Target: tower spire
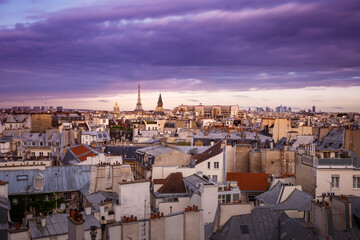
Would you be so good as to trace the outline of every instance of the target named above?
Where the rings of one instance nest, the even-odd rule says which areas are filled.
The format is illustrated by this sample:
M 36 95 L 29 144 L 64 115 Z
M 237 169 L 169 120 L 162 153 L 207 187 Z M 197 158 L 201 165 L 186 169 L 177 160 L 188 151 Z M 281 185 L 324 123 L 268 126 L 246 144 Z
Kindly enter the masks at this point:
M 138 97 L 136 107 L 134 111 L 140 112 L 138 111 L 143 111 L 143 110 L 141 102 L 140 91 L 140 84 L 138 84 Z

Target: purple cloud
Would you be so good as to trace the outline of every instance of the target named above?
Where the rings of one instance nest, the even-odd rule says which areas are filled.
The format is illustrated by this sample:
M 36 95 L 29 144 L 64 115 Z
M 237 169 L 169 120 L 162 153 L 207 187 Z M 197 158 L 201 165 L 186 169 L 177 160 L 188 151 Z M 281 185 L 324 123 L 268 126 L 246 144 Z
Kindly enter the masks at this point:
M 19 23 L 10 28 L 0 28 L 0 72 L 2 87 L 0 91 L 4 98 L 10 98 L 18 95 L 43 96 L 61 95 L 63 97 L 110 94 L 131 90 L 135 93 L 137 83 L 142 82 L 143 88 L 151 90 L 155 89 L 184 91 L 197 89 L 206 90 L 219 90 L 278 89 L 327 86 L 360 86 L 360 44 L 360 30 L 359 0 L 342 2 L 334 1 L 308 1 L 281 3 L 277 1 L 205 1 L 187 1 L 175 2 L 159 1 L 154 2 L 144 1 L 69 9 L 28 17 L 36 21 L 32 23 Z

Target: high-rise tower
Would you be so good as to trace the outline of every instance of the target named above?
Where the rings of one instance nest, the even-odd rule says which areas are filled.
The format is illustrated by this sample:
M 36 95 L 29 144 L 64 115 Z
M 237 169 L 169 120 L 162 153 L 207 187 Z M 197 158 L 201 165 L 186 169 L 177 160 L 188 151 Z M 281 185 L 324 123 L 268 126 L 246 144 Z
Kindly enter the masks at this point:
M 138 97 L 136 107 L 134 111 L 137 112 L 142 112 L 143 110 L 141 102 L 140 93 L 140 83 L 138 86 Z

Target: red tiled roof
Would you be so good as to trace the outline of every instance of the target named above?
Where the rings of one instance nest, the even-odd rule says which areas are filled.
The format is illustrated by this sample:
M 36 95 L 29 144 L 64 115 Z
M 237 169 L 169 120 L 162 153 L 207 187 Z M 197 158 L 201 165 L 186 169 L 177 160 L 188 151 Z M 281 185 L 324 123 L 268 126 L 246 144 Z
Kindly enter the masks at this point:
M 153 183 L 156 184 L 165 184 L 166 180 L 167 179 L 153 179 Z
M 158 191 L 160 193 L 186 193 L 186 191 L 185 186 L 183 182 L 183 178 L 182 173 L 176 172 L 178 173 L 172 173 L 166 178 L 166 182 L 164 184 Z
M 79 145 L 77 146 L 72 148 L 71 151 L 80 161 L 85 161 L 87 158 L 88 157 L 96 156 L 97 154 L 93 152 L 92 148 L 89 148 L 83 145 Z
M 92 157 L 97 155 L 92 152 L 88 152 L 90 153 L 86 153 L 86 154 L 79 157 L 77 158 L 81 161 L 85 161 L 87 158 L 88 157 Z
M 196 160 L 196 164 L 198 164 L 207 160 L 221 153 L 222 151 L 221 145 L 221 141 L 215 144 L 211 147 L 202 153 L 198 154 L 195 154 L 191 157 Z
M 268 174 L 266 173 L 240 173 L 228 172 L 227 175 L 227 180 L 230 181 L 237 181 L 238 187 L 239 185 L 240 190 L 257 191 L 266 191 L 270 185 L 267 181 Z
M 79 145 L 77 146 L 72 148 L 71 151 L 77 156 L 84 154 L 90 151 L 88 148 L 83 145 Z

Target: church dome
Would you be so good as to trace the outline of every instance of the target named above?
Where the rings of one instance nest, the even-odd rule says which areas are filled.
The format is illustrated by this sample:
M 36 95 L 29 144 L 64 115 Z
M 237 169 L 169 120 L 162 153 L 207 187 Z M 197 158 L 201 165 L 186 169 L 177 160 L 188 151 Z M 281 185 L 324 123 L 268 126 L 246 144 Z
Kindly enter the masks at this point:
M 119 112 L 119 109 L 120 111 L 117 101 L 114 107 L 114 112 Z

